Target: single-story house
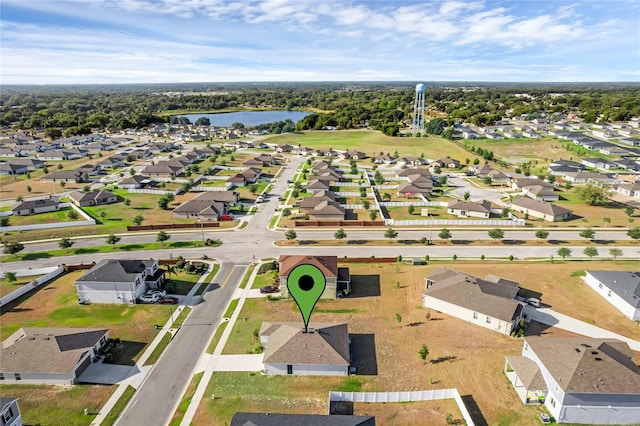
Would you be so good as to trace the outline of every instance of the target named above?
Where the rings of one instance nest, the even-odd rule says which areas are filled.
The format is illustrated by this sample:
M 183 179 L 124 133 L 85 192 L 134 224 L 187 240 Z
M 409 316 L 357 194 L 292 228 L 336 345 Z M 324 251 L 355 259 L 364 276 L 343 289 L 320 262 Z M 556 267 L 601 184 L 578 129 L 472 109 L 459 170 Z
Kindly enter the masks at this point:
M 23 165 L 15 164 L 12 162 L 2 162 L 0 165 L 0 175 L 13 175 L 24 174 L 28 173 L 29 169 L 27 165 Z
M 77 383 L 78 378 L 98 354 L 101 348 L 107 343 L 109 336 L 109 329 L 65 328 L 23 327 L 2 342 L 2 347 L 0 351 L 2 383 L 10 383 L 46 385 L 71 385 Z
M 461 201 L 455 201 L 448 204 L 447 209 L 448 214 L 456 215 L 459 217 L 470 217 L 489 218 L 491 211 L 491 201 L 483 200 L 481 202 Z
M 119 197 L 111 192 L 106 190 L 102 190 L 86 192 L 76 191 L 70 192 L 69 197 L 70 201 L 80 207 L 89 206 L 95 206 L 114 203 L 120 201 Z
M 265 349 L 263 358 L 264 372 L 268 375 L 308 375 L 345 376 L 349 374 L 350 358 L 350 353 L 348 327 L 346 323 L 337 324 L 313 323 L 309 324 L 308 330 L 305 334 L 304 326 L 301 322 L 295 323 L 277 323 L 263 322 L 259 334 L 261 343 Z
M 442 168 L 457 168 L 460 166 L 460 162 L 457 160 L 449 158 L 443 158 L 430 163 L 431 164 L 429 165 L 433 167 L 438 166 Z
M 640 183 L 630 183 L 626 184 L 622 184 L 615 187 L 615 191 L 625 196 L 632 197 L 640 198 Z
M 408 178 L 409 176 L 416 175 L 421 175 L 430 179 L 431 179 L 431 173 L 428 169 L 420 168 L 408 168 L 400 170 L 396 173 L 396 177 L 399 178 L 404 177 Z
M 511 185 L 514 190 L 525 188 L 523 187 L 536 186 L 541 186 L 547 188 L 553 188 L 554 185 L 544 180 L 535 178 L 514 178 Z
M 508 336 L 514 331 L 523 317 L 528 307 L 525 303 L 516 300 L 520 290 L 517 282 L 498 277 L 493 275 L 489 275 L 483 279 L 464 273 L 439 266 L 425 277 L 425 290 L 423 294 L 423 306 L 432 309 L 443 312 L 476 325 L 484 327 Z
M 4 397 L 0 397 L 0 423 L 4 426 L 23 426 L 23 422 L 18 404 L 18 398 Z
M 345 216 L 345 210 L 338 202 L 329 200 L 322 200 L 311 207 L 301 207 L 300 209 L 301 213 L 307 214 L 311 220 L 344 220 Z
M 636 321 L 640 321 L 640 271 L 594 271 L 586 270 L 584 280 L 589 286 L 601 296 L 630 319 Z
M 365 153 L 354 150 L 348 150 L 343 153 L 339 154 L 338 157 L 342 159 L 364 159 L 368 157 Z
M 349 268 L 343 267 L 338 267 L 337 260 L 337 256 L 316 256 L 294 255 L 281 255 L 278 260 L 279 268 L 279 287 L 282 295 L 288 297 L 288 293 L 287 280 L 290 272 L 297 266 L 303 264 L 307 264 L 315 266 L 325 275 L 326 286 L 321 298 L 324 299 L 335 299 L 338 293 L 344 291 L 351 292 L 351 278 Z
M 76 283 L 80 303 L 102 303 L 135 304 L 137 298 L 144 294 L 149 288 L 159 288 L 163 285 L 165 277 L 165 271 L 158 266 L 158 261 L 153 259 L 145 260 L 123 260 L 103 259 L 78 279 Z
M 399 165 L 404 166 L 410 167 L 411 166 L 419 166 L 425 164 L 425 160 L 419 157 L 413 156 L 406 156 L 398 159 L 397 162 Z
M 234 206 L 239 202 L 240 196 L 239 192 L 233 191 L 212 191 L 208 192 L 204 192 L 193 199 L 214 201 L 224 203 L 230 206 Z
M 607 184 L 611 184 L 615 183 L 615 179 L 613 175 L 594 172 L 581 171 L 577 172 L 573 172 L 565 173 L 564 177 L 567 181 L 578 184 L 581 183 L 586 183 L 590 181 L 598 182 Z
M 200 221 L 220 221 L 220 216 L 229 212 L 229 204 L 213 200 L 205 195 L 209 193 L 203 193 L 196 197 L 183 203 L 173 210 L 173 216 L 177 218 L 195 218 Z
M 45 175 L 42 179 L 43 182 L 70 182 L 81 183 L 85 181 L 83 173 L 77 170 L 72 170 L 68 171 L 56 171 Z
M 385 164 L 387 165 L 396 163 L 397 159 L 395 157 L 385 154 L 381 155 L 379 155 L 374 158 L 374 162 L 378 164 Z
M 40 169 L 44 167 L 45 162 L 40 160 L 29 158 L 15 158 L 17 159 L 10 160 L 9 163 L 17 165 L 23 165 L 27 166 L 28 170 L 33 170 Z
M 12 208 L 12 214 L 15 216 L 23 216 L 48 212 L 60 210 L 60 203 L 58 197 L 51 197 L 51 198 L 23 201 L 18 204 Z
M 563 207 L 540 200 L 526 197 L 521 197 L 510 202 L 510 208 L 517 211 L 532 217 L 541 218 L 545 220 L 554 222 L 567 220 L 572 217 L 572 211 Z
M 559 338 L 535 336 L 524 337 L 522 356 L 507 356 L 504 372 L 513 385 L 519 397 L 524 404 L 543 403 L 557 423 L 592 424 L 637 424 L 640 417 L 640 369 L 633 361 L 633 353 L 627 343 L 613 339 L 598 339 L 585 337 Z
M 147 166 L 142 172 L 143 174 L 154 177 L 162 177 L 169 178 L 178 176 L 184 172 L 184 166 L 179 164 L 175 164 L 157 163 L 159 164 Z
M 376 426 L 375 416 L 343 415 L 339 415 L 333 414 L 329 415 L 313 414 L 296 414 L 262 413 L 236 412 L 231 419 L 230 426 L 292 426 L 296 425 L 315 426 Z
M 327 183 L 321 180 L 317 179 L 309 179 L 309 180 L 306 186 L 307 191 L 314 193 L 318 191 L 327 191 L 330 189 L 330 185 Z
M 533 199 L 547 201 L 559 201 L 559 194 L 555 192 L 552 186 L 534 185 L 522 187 L 522 194 Z
M 117 184 L 118 188 L 125 189 L 137 189 L 141 188 L 146 185 L 153 183 L 153 181 L 150 177 L 142 175 L 133 175 L 123 179 Z
M 422 186 L 415 185 L 410 183 L 399 184 L 397 191 L 397 195 L 409 198 L 416 196 L 422 195 L 428 197 L 431 192 L 432 188 L 426 185 Z

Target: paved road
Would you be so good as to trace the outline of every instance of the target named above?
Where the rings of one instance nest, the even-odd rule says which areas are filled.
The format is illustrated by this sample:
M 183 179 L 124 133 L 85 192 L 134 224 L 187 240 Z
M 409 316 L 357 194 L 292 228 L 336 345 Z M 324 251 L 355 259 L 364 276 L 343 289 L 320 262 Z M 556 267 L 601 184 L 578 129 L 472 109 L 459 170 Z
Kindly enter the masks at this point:
M 123 426 L 158 425 L 167 424 L 173 413 L 174 408 L 189 382 L 194 368 L 200 356 L 205 350 L 221 318 L 232 295 L 240 282 L 247 266 L 228 263 L 223 263 L 220 270 L 204 294 L 202 302 L 196 306 L 191 314 L 174 338 L 115 424 Z

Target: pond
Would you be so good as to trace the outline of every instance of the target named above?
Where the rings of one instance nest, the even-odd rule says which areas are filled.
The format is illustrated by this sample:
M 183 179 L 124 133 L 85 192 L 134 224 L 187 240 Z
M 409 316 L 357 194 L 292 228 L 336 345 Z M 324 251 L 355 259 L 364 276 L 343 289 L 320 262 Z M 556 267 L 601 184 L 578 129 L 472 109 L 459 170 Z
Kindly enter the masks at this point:
M 246 126 L 257 126 L 257 125 L 282 121 L 289 119 L 295 123 L 311 113 L 302 111 L 272 110 L 274 111 L 246 111 L 226 113 L 206 114 L 186 114 L 181 116 L 188 118 L 191 123 L 195 123 L 198 118 L 203 117 L 208 117 L 212 126 L 229 127 L 236 122 L 242 123 Z

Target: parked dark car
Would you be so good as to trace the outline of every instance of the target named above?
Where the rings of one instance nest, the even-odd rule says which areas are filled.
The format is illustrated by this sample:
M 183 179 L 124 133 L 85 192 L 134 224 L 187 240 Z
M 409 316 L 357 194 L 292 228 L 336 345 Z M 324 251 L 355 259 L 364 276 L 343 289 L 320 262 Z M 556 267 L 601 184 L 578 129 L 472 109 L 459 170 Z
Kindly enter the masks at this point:
M 279 292 L 279 288 L 274 286 L 265 286 L 260 288 L 260 293 L 264 294 L 268 294 L 275 293 Z
M 179 300 L 178 299 L 177 297 L 170 296 L 166 296 L 158 300 L 158 303 L 163 304 L 177 304 Z

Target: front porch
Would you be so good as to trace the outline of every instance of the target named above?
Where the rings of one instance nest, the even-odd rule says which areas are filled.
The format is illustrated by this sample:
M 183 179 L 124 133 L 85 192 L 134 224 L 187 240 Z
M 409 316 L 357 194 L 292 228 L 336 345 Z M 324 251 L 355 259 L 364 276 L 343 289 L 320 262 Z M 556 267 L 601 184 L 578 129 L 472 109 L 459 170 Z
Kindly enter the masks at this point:
M 539 404 L 544 404 L 548 390 L 545 382 L 535 362 L 528 358 L 523 356 L 507 356 L 504 370 L 505 374 L 513 386 L 520 400 L 526 405 Z

